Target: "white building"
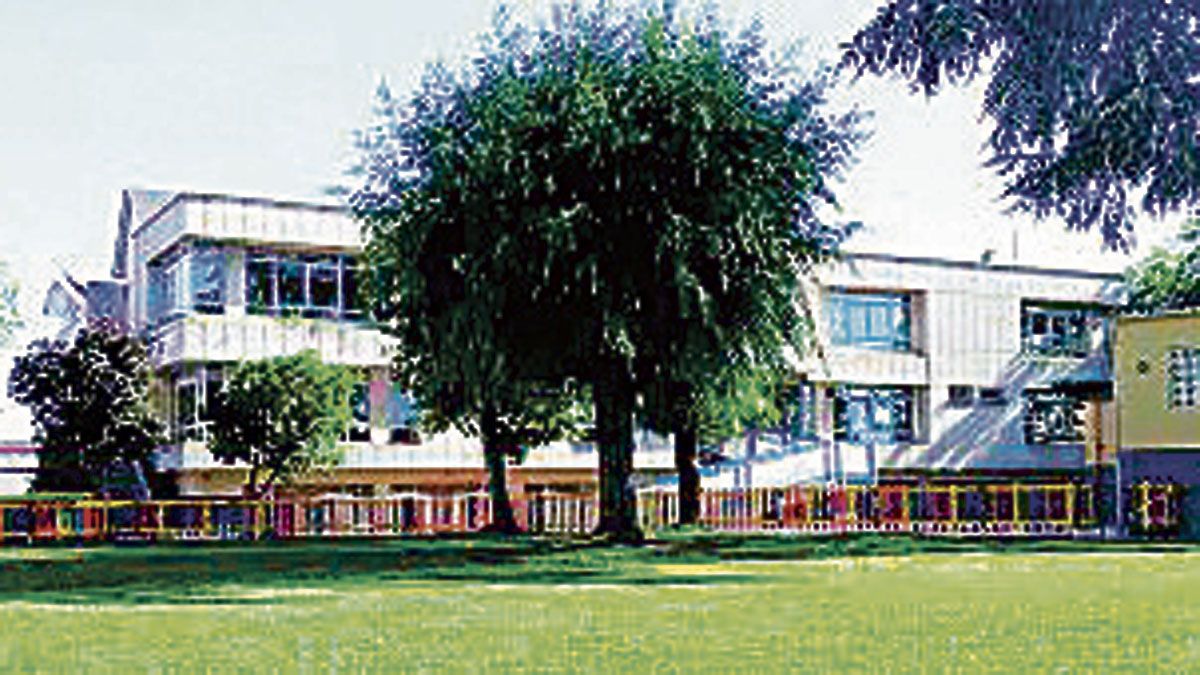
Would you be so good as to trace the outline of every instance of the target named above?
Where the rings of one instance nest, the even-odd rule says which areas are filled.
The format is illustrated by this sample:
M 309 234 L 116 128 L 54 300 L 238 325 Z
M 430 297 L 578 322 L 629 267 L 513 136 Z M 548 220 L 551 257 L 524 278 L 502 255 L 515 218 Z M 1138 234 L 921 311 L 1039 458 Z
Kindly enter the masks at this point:
M 727 484 L 786 484 L 801 481 L 1011 480 L 1078 477 L 1113 443 L 1109 316 L 1120 289 L 1120 275 L 852 252 L 819 272 L 820 292 L 809 302 L 815 309 L 821 348 L 803 362 L 793 415 L 784 428 L 761 432 L 755 442 L 730 451 L 739 459 L 709 473 L 709 482 Z
M 209 194 L 178 193 L 127 227 L 129 242 L 128 297 L 130 326 L 147 337 L 153 364 L 160 375 L 175 436 L 160 458 L 159 468 L 177 472 L 183 493 L 232 492 L 245 480 L 242 469 L 217 464 L 205 448 L 208 429 L 215 421 L 209 412 L 226 366 L 239 360 L 316 350 L 326 361 L 356 367 L 363 376 L 353 400 L 355 425 L 345 433 L 341 466 L 322 479 L 321 489 L 366 493 L 413 490 L 477 490 L 486 487 L 480 444 L 452 433 L 428 438 L 417 431 L 411 401 L 388 381 L 391 342 L 371 324 L 355 301 L 362 241 L 359 226 L 339 207 Z M 597 458 L 588 445 L 560 443 L 536 451 L 512 473 L 515 492 L 543 489 L 585 489 L 592 484 Z M 642 472 L 661 472 L 673 466 L 669 447 L 644 435 L 636 465 Z
M 1013 478 L 1079 475 L 1109 440 L 1104 428 L 1111 387 L 1106 316 L 1118 290 L 1118 276 L 1088 272 L 858 253 L 819 271 L 819 287 L 810 292 L 821 347 L 798 366 L 798 381 L 788 420 L 777 429 L 763 430 L 706 456 L 719 458 L 702 469 L 707 485 L 758 485 L 837 481 Z M 362 242 L 359 226 L 340 207 L 211 194 L 132 193 L 119 223 L 113 274 L 126 283 L 129 326 L 148 337 L 175 436 L 160 458 L 160 468 L 176 472 L 183 493 L 231 492 L 244 480 L 241 469 L 215 464 L 205 447 L 212 400 L 227 365 L 236 361 L 315 349 L 327 360 L 359 368 L 363 382 L 355 394 L 355 425 L 345 435 L 344 460 L 320 489 L 359 492 L 419 489 L 482 489 L 486 481 L 479 444 L 450 433 L 428 439 L 414 428 L 411 403 L 388 383 L 389 340 L 371 325 L 354 301 Z M 524 466 L 513 468 L 515 490 L 591 489 L 597 458 L 587 445 L 562 443 L 532 453 Z M 669 483 L 673 465 L 669 445 L 644 434 L 636 458 L 637 469 Z

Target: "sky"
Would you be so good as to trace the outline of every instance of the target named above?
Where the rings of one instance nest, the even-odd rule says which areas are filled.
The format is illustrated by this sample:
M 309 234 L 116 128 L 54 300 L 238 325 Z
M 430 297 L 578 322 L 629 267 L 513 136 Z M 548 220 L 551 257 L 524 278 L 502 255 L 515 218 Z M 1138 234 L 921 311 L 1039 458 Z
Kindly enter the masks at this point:
M 87 279 L 107 275 L 121 188 L 181 189 L 321 201 L 324 187 L 337 183 L 351 156 L 351 131 L 369 124 L 372 93 L 381 76 L 402 96 L 430 60 L 461 58 L 491 21 L 493 0 L 384 1 L 228 0 L 8 2 L 0 2 L 0 258 L 21 284 L 21 309 L 29 328 L 13 342 L 19 346 L 46 326 L 39 320 L 45 289 L 61 267 Z M 982 86 L 950 90 L 931 100 L 909 94 L 903 82 L 868 78 L 837 92 L 834 105 L 873 110 L 872 136 L 838 191 L 845 217 L 866 224 L 848 248 L 974 260 L 993 248 L 996 260 L 1012 261 L 1014 231 L 1020 263 L 1119 271 L 1132 260 L 1122 254 L 1101 254 L 1099 234 L 1068 234 L 1058 222 L 1032 223 L 1003 214 L 999 180 L 980 165 L 987 128 L 980 124 Z M 725 0 L 724 15 L 738 23 L 760 15 L 774 45 L 802 39 L 812 60 L 837 60 L 837 46 L 873 15 L 879 0 Z M 0 398 L 0 439 L 28 436 L 13 404 Z M 1141 226 L 1142 251 L 1169 229 L 1159 222 Z

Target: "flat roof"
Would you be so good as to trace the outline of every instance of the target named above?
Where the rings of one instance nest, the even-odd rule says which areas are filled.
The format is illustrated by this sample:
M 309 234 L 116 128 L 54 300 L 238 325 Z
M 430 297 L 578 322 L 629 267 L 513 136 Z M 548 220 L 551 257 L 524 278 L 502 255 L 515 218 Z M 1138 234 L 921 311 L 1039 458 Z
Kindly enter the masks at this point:
M 848 260 L 867 260 L 969 270 L 984 270 L 1008 273 L 1033 274 L 1113 281 L 1123 280 L 1122 274 L 1066 268 L 1050 268 L 1018 264 L 982 264 L 978 262 L 921 256 L 908 256 L 883 253 L 843 251 L 842 258 Z M 156 222 L 166 213 L 180 203 L 188 201 L 217 201 L 249 206 L 264 206 L 277 208 L 309 210 L 326 213 L 349 213 L 345 206 L 261 197 L 246 197 L 222 193 L 183 191 L 174 195 L 136 227 L 131 234 L 131 238 L 137 236 L 142 230 Z
M 843 251 L 841 255 L 845 260 L 863 260 L 933 266 L 945 268 L 972 270 L 981 270 L 1010 273 L 1027 274 L 1036 274 L 1113 281 L 1121 281 L 1124 276 L 1118 273 L 1099 272 L 1067 268 L 1050 268 L 1019 264 L 983 264 L 978 262 L 919 256 L 908 256 L 880 253 Z
M 347 213 L 348 209 L 344 206 L 329 204 L 319 204 L 294 200 L 285 200 L 262 197 L 247 197 L 228 194 L 184 191 L 176 193 L 135 228 L 130 236 L 135 237 L 144 229 L 158 221 L 165 214 L 180 203 L 191 201 L 207 202 L 212 201 L 232 203 L 244 206 L 264 206 L 268 207 L 307 210 L 328 213 Z

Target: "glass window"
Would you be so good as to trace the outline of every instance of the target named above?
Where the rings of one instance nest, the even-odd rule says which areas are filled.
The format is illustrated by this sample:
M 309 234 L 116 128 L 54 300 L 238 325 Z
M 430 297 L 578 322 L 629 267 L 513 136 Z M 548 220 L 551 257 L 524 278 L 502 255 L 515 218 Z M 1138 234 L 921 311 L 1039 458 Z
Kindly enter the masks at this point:
M 969 385 L 950 385 L 948 389 L 948 407 L 953 408 L 971 408 L 975 402 L 976 396 L 976 387 Z
M 1047 303 L 1023 302 L 1021 321 L 1022 352 L 1028 354 L 1080 358 L 1086 357 L 1102 344 L 1105 333 L 1107 321 L 1104 308 L 1056 305 Z
M 337 313 L 339 304 L 338 300 L 339 280 L 338 259 L 319 259 L 310 264 L 309 279 L 311 306 L 315 314 L 322 316 L 330 316 Z
M 147 312 L 151 325 L 161 325 L 185 315 L 188 309 L 186 301 L 187 295 L 184 273 L 185 259 L 178 255 L 152 265 L 149 270 L 149 282 L 147 302 Z
M 219 366 L 207 366 L 204 382 L 204 391 L 198 417 L 203 422 L 210 422 L 219 418 L 219 401 L 221 392 L 223 388 L 223 369 Z
M 420 439 L 418 431 L 419 415 L 416 399 L 398 385 L 393 383 L 390 391 L 387 406 L 387 420 L 389 431 L 389 442 L 411 444 L 419 443 Z
M 341 286 L 342 298 L 342 316 L 349 319 L 357 319 L 363 316 L 361 300 L 359 296 L 359 277 L 361 270 L 357 267 L 353 258 L 347 257 L 342 259 L 342 282 Z
M 1200 347 L 1179 347 L 1168 351 L 1166 357 L 1166 405 L 1168 410 L 1200 410 Z
M 1084 441 L 1084 422 L 1082 413 L 1085 408 L 1083 401 L 1076 396 L 1062 392 L 1046 390 L 1028 390 L 1023 393 L 1022 407 L 1025 442 L 1030 445 L 1038 445 L 1056 443 L 1075 443 Z
M 198 312 L 210 314 L 219 314 L 224 312 L 225 278 L 225 254 L 217 249 L 198 249 L 191 254 L 190 271 L 193 309 Z
M 885 350 L 905 351 L 911 349 L 911 300 L 909 294 L 897 293 L 862 293 L 834 290 L 829 292 L 826 305 L 833 345 Z
M 200 429 L 198 425 L 197 404 L 198 399 L 197 392 L 197 384 L 193 381 L 185 381 L 177 384 L 176 391 L 176 441 L 195 440 L 200 440 Z
M 878 442 L 909 442 L 915 439 L 914 392 L 911 387 L 880 387 L 844 386 L 836 389 L 834 401 L 834 435 L 836 440 L 853 443 Z
M 786 389 L 780 402 L 781 418 L 776 426 L 760 430 L 760 435 L 774 438 L 780 445 L 785 447 L 796 442 L 816 439 L 816 419 L 815 415 L 813 386 L 807 382 L 801 382 Z
M 351 408 L 351 420 L 350 427 L 344 436 L 345 440 L 352 442 L 370 442 L 370 389 L 368 383 L 356 383 L 352 389 L 349 404 Z
M 264 314 L 273 312 L 277 305 L 276 297 L 276 261 L 269 256 L 261 254 L 252 254 L 247 257 L 246 268 L 245 293 L 246 311 L 253 314 Z
M 290 257 L 267 253 L 259 253 L 247 257 L 246 270 L 246 303 L 248 312 L 259 314 L 275 314 L 280 308 L 309 317 L 338 317 L 356 319 L 362 316 L 357 296 L 359 275 L 354 258 L 347 256 L 322 256 Z
M 285 259 L 278 262 L 278 291 L 279 307 L 284 308 L 303 308 L 307 303 L 306 285 L 307 281 L 307 265 L 298 260 Z

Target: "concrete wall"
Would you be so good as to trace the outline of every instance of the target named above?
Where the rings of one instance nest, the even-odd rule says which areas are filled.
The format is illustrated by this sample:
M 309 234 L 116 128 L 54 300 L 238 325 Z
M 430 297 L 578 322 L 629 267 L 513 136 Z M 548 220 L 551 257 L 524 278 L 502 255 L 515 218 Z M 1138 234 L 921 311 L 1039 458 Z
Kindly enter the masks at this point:
M 1166 386 L 1166 359 L 1168 350 L 1178 347 L 1200 348 L 1200 312 L 1159 317 L 1126 317 L 1118 322 L 1116 342 L 1116 371 L 1117 423 L 1120 447 L 1127 450 L 1152 449 L 1200 449 L 1200 407 L 1174 410 L 1168 408 Z

